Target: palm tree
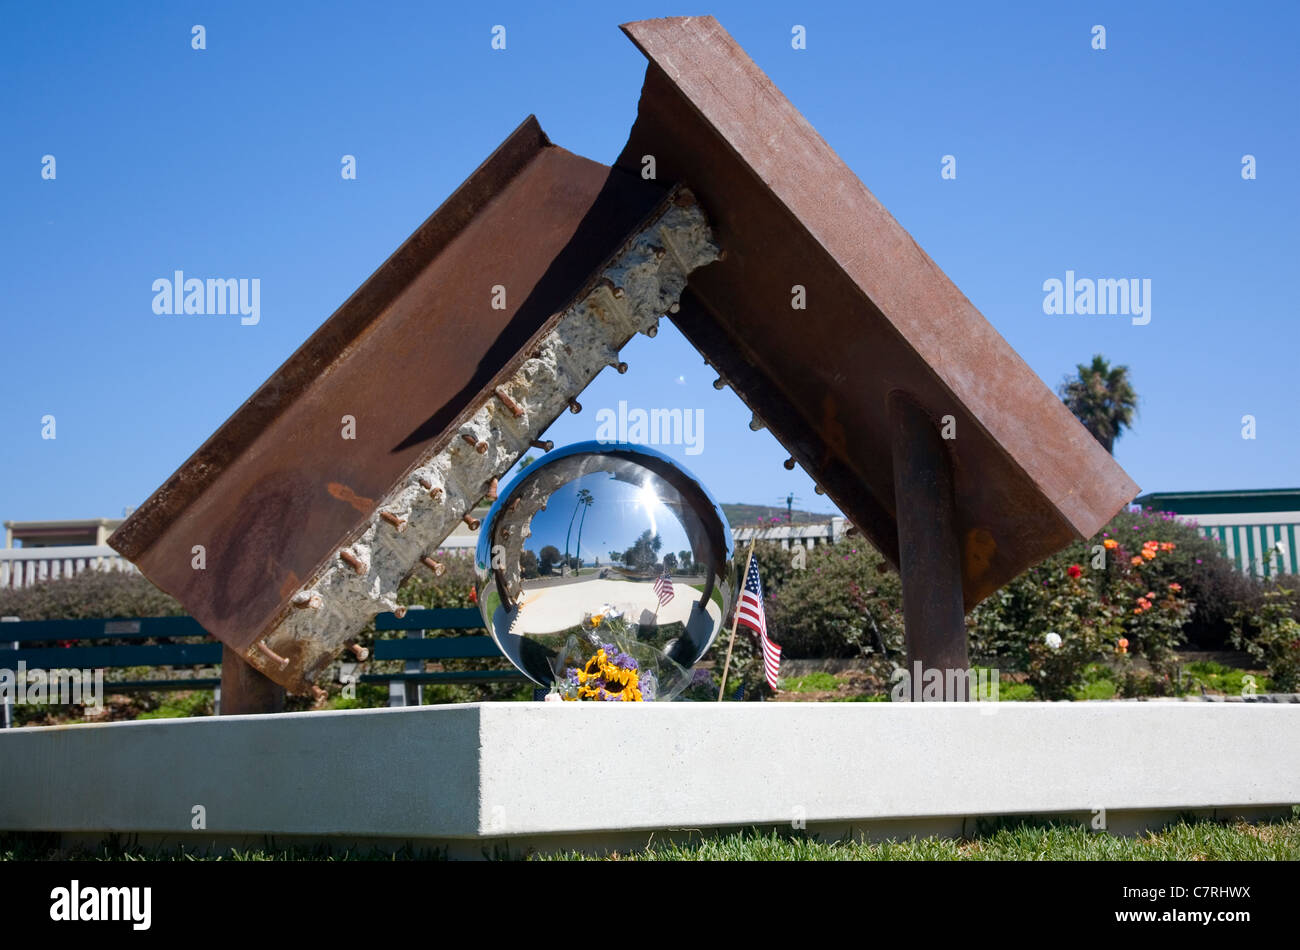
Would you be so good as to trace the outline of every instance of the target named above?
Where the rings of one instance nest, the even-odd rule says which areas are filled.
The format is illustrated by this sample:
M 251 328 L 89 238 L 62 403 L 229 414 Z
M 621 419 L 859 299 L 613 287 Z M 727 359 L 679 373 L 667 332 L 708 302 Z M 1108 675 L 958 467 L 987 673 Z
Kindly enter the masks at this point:
M 569 542 L 572 531 L 573 523 L 576 518 L 579 508 L 585 508 L 586 505 L 590 504 L 591 492 L 586 489 L 579 489 L 577 496 L 577 501 L 566 534 L 566 543 L 563 562 L 566 568 L 569 564 Z
M 579 521 L 575 555 L 578 561 L 579 569 L 581 564 L 581 536 L 587 510 L 594 502 L 594 497 L 590 491 L 582 488 L 579 492 L 579 502 L 583 507 L 582 517 Z
M 1077 377 L 1067 377 L 1057 391 L 1065 404 L 1091 434 L 1113 455 L 1113 444 L 1125 428 L 1131 428 L 1138 401 L 1136 392 L 1129 379 L 1127 366 L 1112 367 L 1102 355 L 1094 355 L 1091 365 L 1077 364 Z

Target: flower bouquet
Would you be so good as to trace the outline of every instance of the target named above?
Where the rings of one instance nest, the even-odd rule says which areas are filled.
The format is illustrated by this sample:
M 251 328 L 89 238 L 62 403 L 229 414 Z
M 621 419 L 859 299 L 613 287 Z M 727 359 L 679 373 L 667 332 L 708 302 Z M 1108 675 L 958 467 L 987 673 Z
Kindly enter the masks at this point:
M 620 611 L 607 604 L 601 611 L 584 615 L 580 633 L 570 635 L 554 660 L 555 688 L 563 700 L 620 702 L 669 701 L 690 684 L 690 672 L 654 646 L 637 640 L 634 627 L 627 623 Z

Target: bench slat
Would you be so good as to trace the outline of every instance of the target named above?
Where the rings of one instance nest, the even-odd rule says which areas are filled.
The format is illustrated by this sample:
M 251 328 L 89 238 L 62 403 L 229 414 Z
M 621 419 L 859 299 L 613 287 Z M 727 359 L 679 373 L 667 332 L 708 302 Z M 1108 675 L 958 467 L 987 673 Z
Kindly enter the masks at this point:
M 365 674 L 360 677 L 360 682 L 365 683 L 397 681 L 416 682 L 422 683 L 429 682 L 475 682 L 501 680 L 525 680 L 524 675 L 516 670 L 501 670 L 497 671 L 463 671 L 381 674 Z
M 489 636 L 458 636 L 421 639 L 405 638 L 377 639 L 373 641 L 375 660 L 472 658 L 492 658 L 504 656 Z
M 5 623 L 0 629 L 0 642 L 26 642 L 112 638 L 183 637 L 208 636 L 207 632 L 194 618 L 187 616 L 148 618 L 85 619 L 24 621 Z
M 222 658 L 222 645 L 218 643 L 160 645 L 42 648 L 0 649 L 0 668 L 15 670 L 18 662 L 24 662 L 31 669 L 72 668 L 81 669 L 152 666 L 218 665 Z
M 398 618 L 391 612 L 380 613 L 374 617 L 375 630 L 380 632 L 387 631 L 429 629 L 483 629 L 484 625 L 481 615 L 477 608 L 439 608 L 423 610 L 409 610 L 402 618 Z

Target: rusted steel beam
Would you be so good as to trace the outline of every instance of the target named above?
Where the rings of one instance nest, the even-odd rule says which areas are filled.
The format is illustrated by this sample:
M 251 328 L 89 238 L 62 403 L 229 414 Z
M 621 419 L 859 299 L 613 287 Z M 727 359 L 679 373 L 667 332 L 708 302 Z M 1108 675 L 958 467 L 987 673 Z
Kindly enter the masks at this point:
M 177 597 L 201 623 L 262 673 L 300 694 L 375 613 L 395 608 L 397 585 L 466 516 L 491 478 L 504 473 L 636 332 L 651 333 L 684 285 L 689 269 L 716 256 L 702 213 L 688 194 L 671 192 L 553 146 L 531 116 L 109 540 L 157 585 Z M 206 569 L 193 570 L 191 549 L 200 544 L 206 551 Z M 604 287 L 606 282 L 638 289 L 615 301 Z M 660 259 L 653 251 L 674 240 L 681 254 Z M 398 365 L 412 368 L 400 374 L 382 369 Z
M 1137 494 L 1136 486 L 712 17 L 643 20 L 622 27 L 650 61 L 634 127 L 616 165 L 632 171 L 653 155 L 659 181 L 687 183 L 703 206 L 726 257 L 691 275 L 690 291 L 716 325 L 712 341 L 698 344 L 708 362 L 740 380 L 735 353 L 742 348 L 749 372 L 742 393 L 778 438 L 874 544 L 897 564 L 895 482 L 886 394 L 906 391 L 936 420 L 948 419 L 964 604 L 967 610 L 1013 577 L 1077 537 L 1091 536 Z M 691 338 L 690 321 L 679 313 L 672 317 Z M 774 411 L 763 403 L 782 403 L 793 411 Z
M 285 705 L 285 691 L 284 687 L 265 676 L 255 668 L 247 663 L 240 654 L 228 645 L 224 645 L 222 653 L 220 715 L 265 714 L 283 712 Z
M 941 425 L 905 393 L 894 391 L 887 398 L 895 489 L 908 670 L 913 689 L 912 698 L 924 698 L 923 679 L 915 671 L 937 671 L 940 697 L 946 700 L 965 700 L 965 678 L 948 675 L 965 671 L 969 665 L 962 595 L 962 563 L 948 444 L 941 436 Z

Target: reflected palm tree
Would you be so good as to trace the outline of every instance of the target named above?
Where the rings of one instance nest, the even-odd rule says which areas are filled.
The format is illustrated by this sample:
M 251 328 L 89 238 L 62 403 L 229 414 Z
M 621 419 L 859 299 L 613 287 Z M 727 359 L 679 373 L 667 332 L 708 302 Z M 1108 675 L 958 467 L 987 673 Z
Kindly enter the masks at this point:
M 575 556 L 578 561 L 579 570 L 581 566 L 581 536 L 587 510 L 594 502 L 594 496 L 588 489 L 579 489 L 579 502 L 583 507 L 582 517 L 579 521 Z
M 584 521 L 585 519 L 585 510 L 594 500 L 591 492 L 584 488 L 577 491 L 577 501 L 567 530 L 562 573 L 568 573 L 570 562 L 570 553 L 569 542 L 574 522 L 580 508 L 584 510 Z

